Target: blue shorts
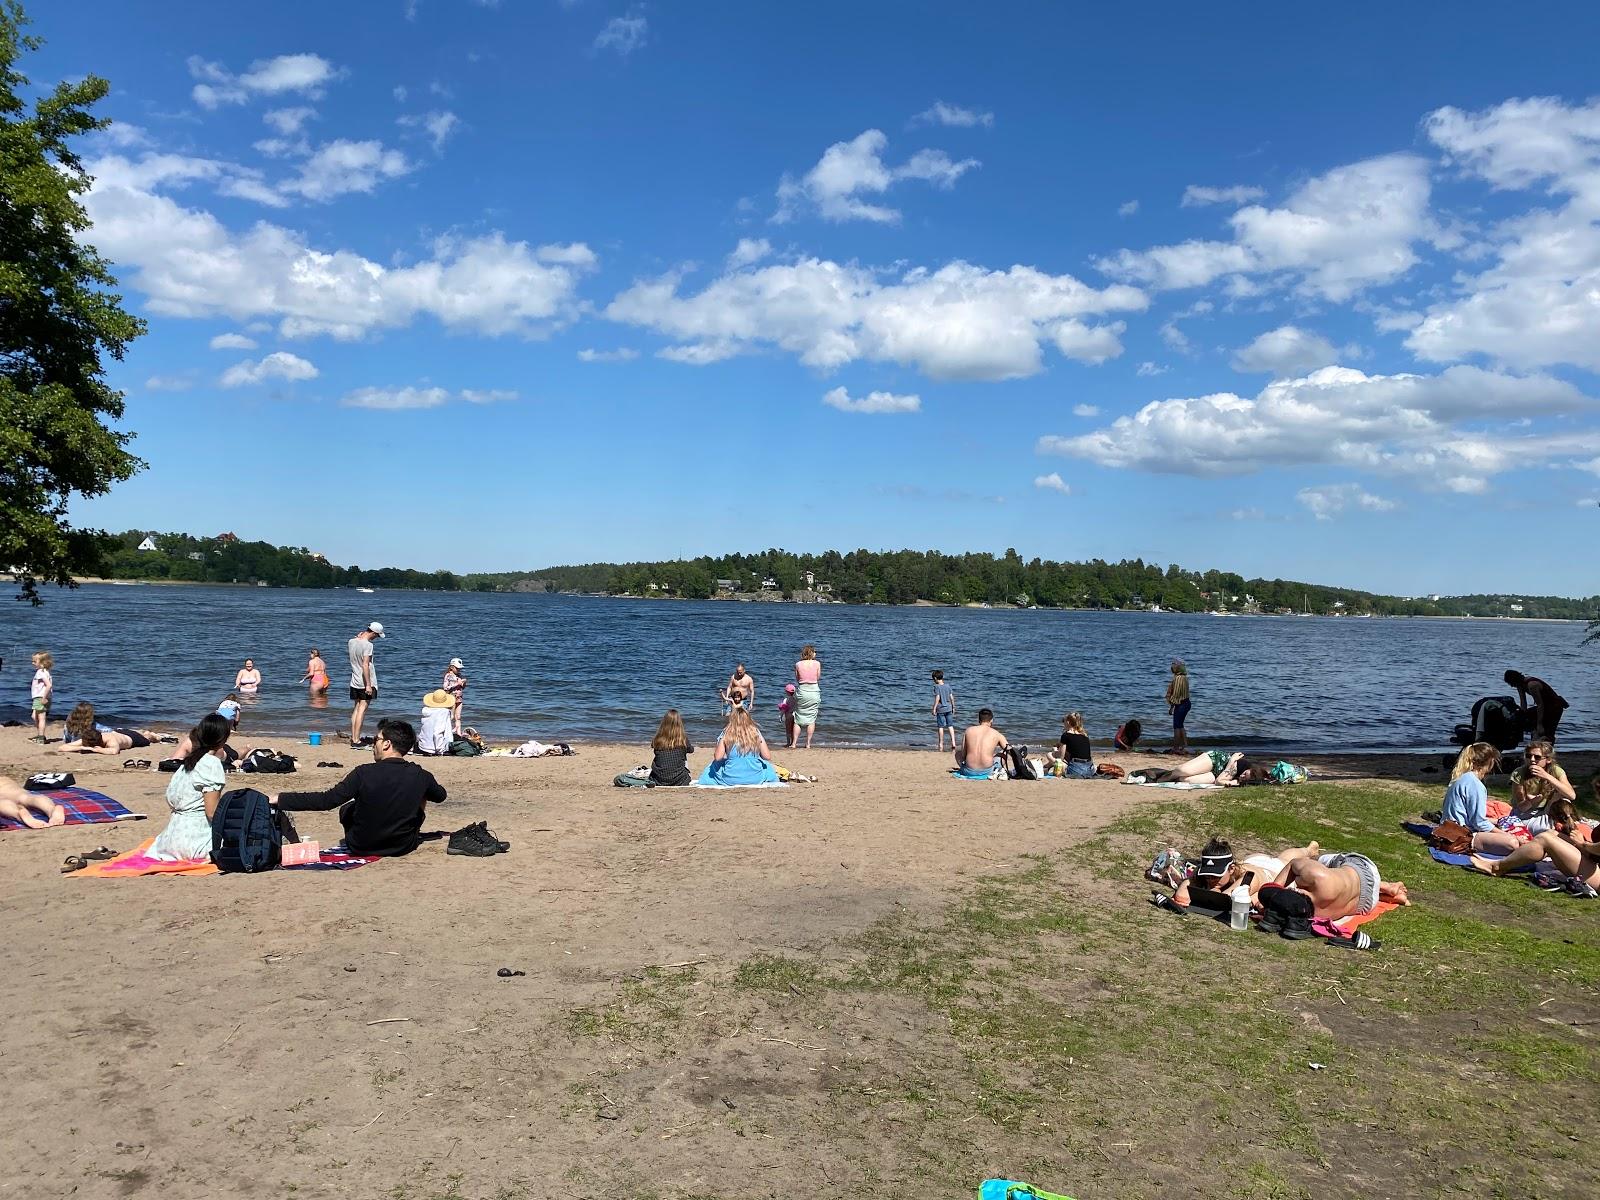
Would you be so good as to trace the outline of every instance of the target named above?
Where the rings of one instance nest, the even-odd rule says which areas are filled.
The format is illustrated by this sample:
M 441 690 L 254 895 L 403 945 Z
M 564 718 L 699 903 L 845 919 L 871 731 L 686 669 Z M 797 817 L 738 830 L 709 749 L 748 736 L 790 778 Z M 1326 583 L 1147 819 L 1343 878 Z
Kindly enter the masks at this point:
M 953 728 L 953 710 L 948 711 L 939 711 L 934 714 L 937 729 L 949 729 Z
M 1092 760 L 1068 760 L 1065 771 L 1066 777 L 1081 779 L 1094 778 L 1097 774 Z
M 1191 710 L 1192 704 L 1191 699 L 1186 699 L 1173 707 L 1172 714 L 1172 724 L 1175 731 L 1183 730 L 1187 716 Z

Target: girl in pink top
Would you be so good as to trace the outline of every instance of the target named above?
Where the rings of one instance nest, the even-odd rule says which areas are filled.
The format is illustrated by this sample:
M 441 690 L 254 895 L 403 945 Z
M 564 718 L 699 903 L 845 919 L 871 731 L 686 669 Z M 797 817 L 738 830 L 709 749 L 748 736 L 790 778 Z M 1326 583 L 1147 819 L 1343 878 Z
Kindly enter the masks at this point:
M 801 658 L 795 665 L 796 688 L 793 706 L 795 725 L 805 731 L 805 749 L 810 747 L 820 705 L 820 688 L 819 684 L 822 666 L 816 655 L 814 646 L 807 644 L 801 648 Z

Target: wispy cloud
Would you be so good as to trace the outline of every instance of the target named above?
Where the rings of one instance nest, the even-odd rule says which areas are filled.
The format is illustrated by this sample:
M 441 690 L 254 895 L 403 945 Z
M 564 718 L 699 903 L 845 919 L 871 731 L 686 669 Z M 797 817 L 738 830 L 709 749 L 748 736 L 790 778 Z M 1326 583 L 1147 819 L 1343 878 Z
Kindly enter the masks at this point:
M 455 400 L 478 405 L 517 400 L 520 394 L 513 390 L 489 389 L 462 389 L 458 394 L 437 386 L 407 386 L 398 388 L 364 387 L 348 392 L 340 401 L 341 406 L 384 411 L 426 410 L 444 406 Z
M 826 405 L 846 413 L 869 414 L 898 414 L 920 412 L 921 402 L 918 395 L 899 395 L 882 391 L 874 391 L 858 398 L 852 398 L 844 387 L 837 387 L 826 393 L 821 400 Z
M 647 44 L 648 22 L 641 9 L 635 8 L 625 16 L 614 17 L 605 25 L 595 39 L 593 45 L 596 50 L 611 50 L 624 58 Z
M 1262 198 L 1265 194 L 1264 190 L 1258 187 L 1243 185 L 1238 185 L 1227 187 L 1211 187 L 1195 185 L 1189 185 L 1184 191 L 1181 201 L 1181 207 L 1191 207 L 1221 204 L 1230 204 L 1241 205 Z
M 950 127 L 991 127 L 994 122 L 994 113 L 950 104 L 938 100 L 929 108 L 912 118 L 912 124 L 934 124 Z
M 581 362 L 590 363 L 623 362 L 635 360 L 640 355 L 637 350 L 627 347 L 622 347 L 610 350 L 602 350 L 591 348 L 580 349 L 577 353 L 577 357 Z

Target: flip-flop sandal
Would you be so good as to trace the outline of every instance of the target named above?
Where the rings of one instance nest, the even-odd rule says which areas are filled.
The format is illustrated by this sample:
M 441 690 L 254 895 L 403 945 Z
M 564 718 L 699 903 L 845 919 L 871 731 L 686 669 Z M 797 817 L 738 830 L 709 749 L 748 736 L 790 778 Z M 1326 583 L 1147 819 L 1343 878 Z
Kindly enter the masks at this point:
M 1329 938 L 1325 939 L 1330 946 L 1355 950 L 1377 950 L 1381 948 L 1381 943 L 1362 930 L 1357 929 L 1348 937 Z
M 151 769 L 152 763 L 148 760 L 125 760 L 122 766 L 127 769 L 143 770 L 147 771 Z
M 522 970 L 518 970 L 505 967 L 500 967 L 497 972 L 497 976 L 503 978 L 522 977 L 526 977 L 526 972 Z
M 116 857 L 117 852 L 105 846 L 101 846 L 91 851 L 75 856 L 90 861 L 105 861 Z
M 75 872 L 82 869 L 88 865 L 84 857 L 76 855 L 66 857 L 60 870 L 62 874 Z
M 342 764 L 334 761 L 323 761 L 316 764 L 318 768 L 342 768 Z
M 1184 906 L 1177 904 L 1172 898 L 1160 893 L 1152 893 L 1149 903 L 1160 910 L 1169 912 L 1180 916 L 1187 915 L 1188 909 Z

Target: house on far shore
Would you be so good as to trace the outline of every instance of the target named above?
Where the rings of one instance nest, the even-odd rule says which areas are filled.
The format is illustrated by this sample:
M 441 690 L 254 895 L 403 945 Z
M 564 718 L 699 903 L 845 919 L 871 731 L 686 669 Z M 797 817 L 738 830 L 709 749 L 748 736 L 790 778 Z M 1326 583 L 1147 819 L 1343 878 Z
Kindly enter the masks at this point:
M 200 552 L 196 551 L 188 553 L 187 558 L 191 561 L 199 562 L 204 560 L 204 554 Z
M 814 582 L 814 573 L 808 570 L 803 573 L 804 582 L 807 589 L 812 589 Z
M 736 581 L 729 579 L 716 579 L 715 584 L 718 592 L 733 593 L 738 590 L 738 585 Z
M 218 535 L 214 540 L 219 544 L 225 544 L 236 543 L 238 540 L 237 536 L 231 532 L 225 532 Z
M 139 552 L 146 552 L 157 551 L 158 547 L 153 536 L 146 536 L 139 544 L 137 548 Z

